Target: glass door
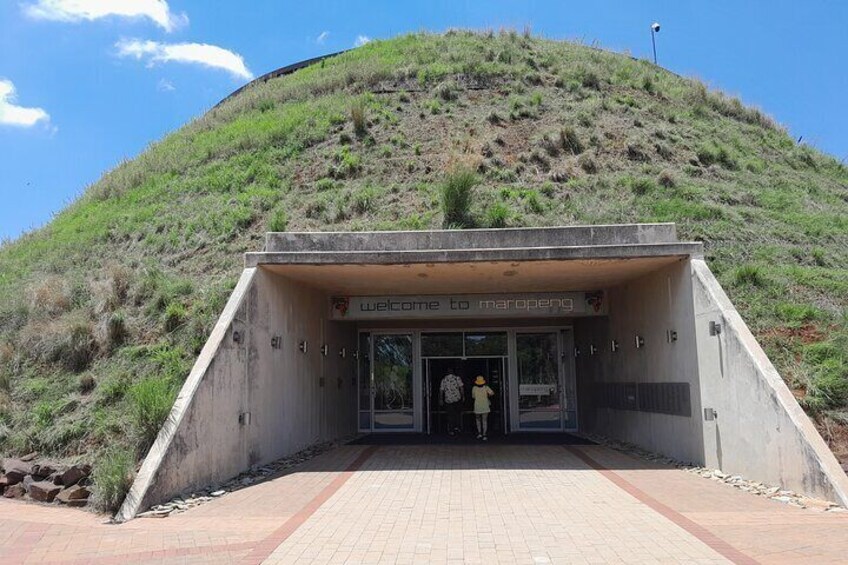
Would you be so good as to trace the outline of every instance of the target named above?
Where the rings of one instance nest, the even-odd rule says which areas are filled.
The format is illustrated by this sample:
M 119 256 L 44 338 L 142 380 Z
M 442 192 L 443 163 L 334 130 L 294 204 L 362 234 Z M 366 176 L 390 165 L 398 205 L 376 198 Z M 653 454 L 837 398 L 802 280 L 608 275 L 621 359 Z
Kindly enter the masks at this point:
M 515 336 L 517 395 L 517 429 L 524 431 L 562 430 L 562 382 L 560 368 L 559 333 L 555 331 L 540 331 L 538 332 L 517 332 Z
M 373 431 L 415 430 L 415 397 L 413 361 L 414 355 L 412 334 L 372 334 L 372 353 L 371 357 L 373 408 L 371 422 Z

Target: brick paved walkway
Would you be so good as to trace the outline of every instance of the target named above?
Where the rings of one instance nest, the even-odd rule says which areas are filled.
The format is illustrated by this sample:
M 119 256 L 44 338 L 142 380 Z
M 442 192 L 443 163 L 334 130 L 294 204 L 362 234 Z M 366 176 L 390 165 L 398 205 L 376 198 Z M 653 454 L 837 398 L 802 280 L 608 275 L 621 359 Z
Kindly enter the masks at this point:
M 522 446 L 509 445 L 451 446 L 415 446 L 345 446 L 322 455 L 284 476 L 225 496 L 205 505 L 165 519 L 144 518 L 120 526 L 104 524 L 104 517 L 71 509 L 0 500 L 0 563 L 379 563 L 453 562 L 460 563 L 726 563 L 848 563 L 848 515 L 790 508 L 674 469 L 654 466 L 602 447 Z

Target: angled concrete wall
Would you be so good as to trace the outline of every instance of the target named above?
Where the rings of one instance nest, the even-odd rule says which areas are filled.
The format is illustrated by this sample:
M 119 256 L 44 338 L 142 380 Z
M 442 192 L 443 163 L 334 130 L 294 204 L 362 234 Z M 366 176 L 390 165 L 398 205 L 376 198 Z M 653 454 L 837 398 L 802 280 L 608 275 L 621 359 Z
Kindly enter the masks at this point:
M 607 291 L 610 315 L 605 319 L 579 319 L 576 325 L 575 335 L 580 351 L 578 359 L 578 393 L 581 398 L 581 424 L 584 430 L 638 445 L 683 461 L 703 463 L 703 447 L 698 370 L 695 339 L 689 261 L 686 259 Z M 688 386 L 690 411 L 687 416 L 638 409 L 639 395 L 633 390 L 632 407 L 626 409 L 603 406 L 598 392 L 610 383 L 617 383 L 620 391 L 627 385 L 634 390 L 639 384 Z M 677 333 L 677 341 L 669 341 L 668 334 L 671 330 Z M 636 335 L 644 339 L 644 346 L 636 347 Z M 618 343 L 618 351 L 612 352 L 612 340 Z M 589 355 L 592 345 L 598 350 L 594 355 Z
M 704 453 L 707 466 L 833 501 L 844 505 L 848 504 L 848 479 L 834 456 L 761 348 L 703 260 L 695 259 L 692 263 L 692 273 L 698 357 L 703 407 L 714 409 L 718 416 L 713 420 L 704 422 Z M 710 322 L 720 325 L 719 334 L 710 331 Z
M 246 268 L 184 385 L 167 420 L 149 452 L 116 519 L 120 521 L 130 519 L 140 511 L 184 492 L 223 482 L 255 465 L 267 463 L 321 441 L 334 439 L 355 432 L 356 389 L 355 382 L 356 359 L 350 353 L 356 350 L 356 333 L 353 325 L 327 321 L 329 298 L 320 292 L 258 268 Z M 302 342 L 309 344 L 305 353 L 297 346 Z M 328 346 L 326 355 L 321 351 L 324 344 Z

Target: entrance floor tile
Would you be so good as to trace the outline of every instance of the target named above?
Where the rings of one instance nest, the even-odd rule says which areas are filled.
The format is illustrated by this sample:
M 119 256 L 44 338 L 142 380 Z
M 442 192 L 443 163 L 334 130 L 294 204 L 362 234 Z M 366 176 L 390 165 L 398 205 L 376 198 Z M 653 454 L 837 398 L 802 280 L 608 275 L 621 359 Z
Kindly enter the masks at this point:
M 848 515 L 787 507 L 675 469 L 636 459 L 600 446 L 480 444 L 476 445 L 346 445 L 325 453 L 279 477 L 226 495 L 207 504 L 164 519 L 140 518 L 121 525 L 106 525 L 104 516 L 72 509 L 0 500 L 0 563 L 498 563 L 844 563 L 848 554 Z

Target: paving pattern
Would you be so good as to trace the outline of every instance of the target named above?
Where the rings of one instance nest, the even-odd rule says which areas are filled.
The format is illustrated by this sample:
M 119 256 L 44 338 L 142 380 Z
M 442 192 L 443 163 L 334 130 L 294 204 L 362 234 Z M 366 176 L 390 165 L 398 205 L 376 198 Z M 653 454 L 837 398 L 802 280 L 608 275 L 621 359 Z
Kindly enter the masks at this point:
M 848 563 L 848 514 L 792 508 L 684 472 L 650 463 L 598 446 L 512 445 L 418 445 L 414 446 L 345 446 L 332 450 L 279 477 L 224 496 L 202 506 L 165 518 L 143 518 L 121 525 L 105 524 L 106 517 L 73 509 L 0 500 L 0 563 L 645 563 Z

